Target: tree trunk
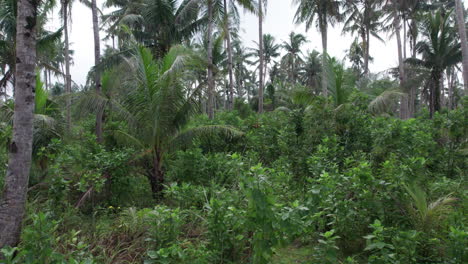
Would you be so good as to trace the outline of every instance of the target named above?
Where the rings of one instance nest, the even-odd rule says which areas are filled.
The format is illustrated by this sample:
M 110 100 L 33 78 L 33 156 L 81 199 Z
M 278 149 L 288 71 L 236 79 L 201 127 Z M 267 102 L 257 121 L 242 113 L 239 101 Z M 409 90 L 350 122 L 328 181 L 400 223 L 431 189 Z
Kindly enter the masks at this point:
M 208 61 L 208 68 L 207 70 L 208 74 L 207 78 L 208 84 L 208 95 L 207 110 L 209 119 L 214 119 L 214 95 L 215 85 L 213 73 L 213 22 L 214 24 L 213 17 L 213 4 L 212 0 L 208 0 L 208 31 L 207 29 L 208 41 L 207 53 Z
M 442 75 L 440 71 L 436 70 L 432 72 L 432 80 L 433 84 L 432 88 L 433 88 L 430 92 L 430 116 L 431 118 L 435 115 L 433 114 L 437 112 L 440 110 L 440 99 L 441 91 L 440 82 Z
M 152 192 L 153 197 L 154 199 L 158 199 L 162 198 L 162 192 L 164 188 L 164 171 L 162 170 L 161 161 L 161 154 L 156 151 L 153 158 L 152 164 L 152 168 L 148 170 L 148 175 Z
M 64 38 L 65 38 L 64 42 L 65 48 L 65 83 L 66 105 L 66 117 L 67 129 L 69 133 L 71 129 L 71 85 L 70 64 L 69 45 L 68 22 L 68 14 L 69 0 L 62 0 L 63 22 Z
M 370 43 L 370 33 L 369 28 L 366 28 L 366 32 L 364 38 L 363 37 L 364 53 L 364 75 L 367 77 L 369 74 L 369 63 L 370 53 L 369 49 Z
M 229 14 L 228 16 L 227 0 L 224 0 L 224 5 L 225 19 L 226 19 L 225 23 L 226 39 L 227 44 L 228 60 L 228 64 L 229 86 L 229 102 L 228 106 L 229 110 L 233 110 L 234 102 L 234 90 L 233 69 L 233 64 L 232 49 L 230 31 Z
M 322 73 L 322 90 L 323 96 L 327 97 L 328 95 L 328 85 L 327 66 L 327 25 L 325 21 L 320 27 L 321 28 L 322 48 L 323 52 L 322 53 L 322 68 L 323 66 Z
M 397 1 L 393 0 L 394 8 L 393 16 L 395 17 L 393 22 L 397 39 L 398 55 L 399 67 L 399 71 L 400 87 L 401 91 L 406 92 L 405 85 L 405 73 L 403 57 L 402 43 L 401 34 L 400 29 L 401 31 L 401 25 L 400 18 L 398 14 L 397 5 Z M 408 95 L 402 96 L 400 106 L 400 119 L 408 119 Z
M 96 0 L 91 0 L 92 17 L 93 27 L 94 47 L 95 65 L 98 65 L 100 62 L 100 42 L 99 31 L 98 16 L 98 12 L 96 4 Z M 96 116 L 96 126 L 95 131 L 98 143 L 103 143 L 103 123 L 104 107 L 100 108 L 102 109 L 98 109 Z M 96 92 L 99 96 L 102 92 L 101 77 L 99 71 L 95 70 L 95 77 Z
M 456 6 L 456 12 L 458 28 L 459 33 L 461 41 L 462 50 L 463 64 L 463 69 L 464 89 L 465 95 L 468 95 L 468 49 L 467 36 L 464 15 L 464 10 L 463 3 L 459 0 L 455 0 Z
M 15 102 L 13 124 L 13 135 L 9 150 L 9 158 L 3 193 L 0 202 L 0 248 L 7 246 L 15 246 L 19 243 L 22 221 L 24 216 L 32 154 L 33 128 L 35 93 L 36 40 L 36 26 L 37 6 L 40 1 L 24 0 L 18 0 L 17 7 L 16 57 Z
M 263 15 L 262 4 L 262 0 L 259 0 L 259 15 L 258 13 L 259 21 L 259 73 L 259 82 L 258 103 L 258 113 L 263 113 L 264 109 L 264 79 L 263 70 L 264 66 L 263 35 Z

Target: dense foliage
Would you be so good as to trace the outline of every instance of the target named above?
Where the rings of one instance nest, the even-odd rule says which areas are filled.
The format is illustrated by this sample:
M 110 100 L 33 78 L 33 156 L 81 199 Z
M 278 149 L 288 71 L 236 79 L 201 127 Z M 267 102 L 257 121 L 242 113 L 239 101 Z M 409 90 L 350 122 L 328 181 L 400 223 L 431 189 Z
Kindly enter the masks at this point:
M 344 22 L 344 32 L 359 33 L 343 61 L 322 51 L 301 52 L 307 36 L 292 32 L 281 45 L 269 34 L 261 35 L 256 47 L 246 50 L 237 34 L 240 7 L 257 14 L 262 12 L 256 1 L 136 0 L 108 0 L 105 5 L 113 10 L 102 16 L 102 27 L 114 42 L 90 72 L 87 85 L 68 90 L 62 67 L 67 64 L 68 44 L 61 40 L 61 29 L 52 33 L 42 29 L 54 3 L 42 3 L 38 6 L 40 22 L 32 145 L 32 156 L 25 216 L 19 245 L 0 248 L 0 263 L 110 263 L 235 263 L 400 264 L 435 263 L 460 264 L 468 262 L 467 202 L 468 140 L 468 104 L 458 72 L 462 57 L 450 1 L 316 1 L 298 0 L 296 20 L 311 26 L 316 23 L 324 38 L 328 27 Z M 8 157 L 12 150 L 13 117 L 15 113 L 13 59 L 14 48 L 10 42 L 15 36 L 15 0 L 0 0 L 0 87 L 4 90 L 0 107 L 0 169 L 0 191 L 6 187 Z M 400 35 L 400 18 L 405 26 L 405 41 L 411 42 L 411 58 L 404 56 L 401 66 L 379 74 L 370 73 L 369 34 L 377 38 L 385 31 Z M 53 85 L 51 76 L 54 72 L 59 77 Z

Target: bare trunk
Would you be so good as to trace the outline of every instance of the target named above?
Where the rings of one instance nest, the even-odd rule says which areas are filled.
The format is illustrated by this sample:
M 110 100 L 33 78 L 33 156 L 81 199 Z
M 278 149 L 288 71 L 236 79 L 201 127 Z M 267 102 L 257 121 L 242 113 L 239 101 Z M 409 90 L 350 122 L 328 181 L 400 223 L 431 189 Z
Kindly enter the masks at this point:
M 157 152 L 155 152 L 152 163 L 152 167 L 148 171 L 148 176 L 150 183 L 151 188 L 153 197 L 154 199 L 158 199 L 162 198 L 162 192 L 164 188 L 164 171 L 162 170 L 161 161 L 161 155 Z
M 71 126 L 71 86 L 70 63 L 69 46 L 68 23 L 68 14 L 69 0 L 62 0 L 63 22 L 64 38 L 65 38 L 64 42 L 65 48 L 65 82 L 66 104 L 66 115 L 67 129 L 69 133 Z
M 226 30 L 225 28 L 226 34 L 227 49 L 228 55 L 228 65 L 229 85 L 229 110 L 233 110 L 234 102 L 234 89 L 233 70 L 233 66 L 232 49 L 230 31 L 230 26 L 227 5 L 227 0 L 224 0 L 224 4 L 225 20 L 226 18 L 225 24 Z
M 394 21 L 393 22 L 396 35 L 397 39 L 398 53 L 399 70 L 400 88 L 403 92 L 406 92 L 405 85 L 405 73 L 403 55 L 402 45 L 401 32 L 400 33 L 401 27 L 401 23 L 397 8 L 396 7 L 396 0 L 393 0 L 394 6 L 395 9 L 393 13 L 394 17 Z M 404 95 L 406 96 L 402 96 L 400 106 L 400 118 L 403 119 L 407 119 L 408 117 L 408 95 Z
M 95 65 L 98 65 L 100 62 L 100 42 L 99 31 L 98 16 L 98 12 L 96 4 L 96 0 L 92 0 L 91 2 L 93 29 L 94 45 Z M 96 115 L 96 126 L 95 131 L 98 143 L 103 143 L 103 123 L 104 107 L 99 109 Z M 95 78 L 96 92 L 99 96 L 102 92 L 101 78 L 100 73 L 96 69 L 95 74 Z
M 0 248 L 7 246 L 16 246 L 19 242 L 22 222 L 24 217 L 32 152 L 35 87 L 36 41 L 36 26 L 37 6 L 40 1 L 24 0 L 19 0 L 17 10 L 16 57 L 15 102 L 13 124 L 13 135 L 9 150 L 9 159 L 4 188 L 0 202 Z
M 208 84 L 208 100 L 207 104 L 208 110 L 208 115 L 210 119 L 214 119 L 214 95 L 215 85 L 213 73 L 213 22 L 214 24 L 213 17 L 213 4 L 212 0 L 208 0 L 208 32 L 207 30 L 208 38 L 208 45 L 207 49 L 208 63 L 208 68 L 207 70 L 208 74 L 207 78 Z
M 325 22 L 321 27 L 322 48 L 323 52 L 322 53 L 322 65 L 323 69 L 322 70 L 322 90 L 323 96 L 327 97 L 328 95 L 328 84 L 327 69 L 326 71 L 327 65 L 327 25 Z
M 455 0 L 456 6 L 456 10 L 458 29 L 461 41 L 462 48 L 463 64 L 463 69 L 464 89 L 465 95 L 468 95 L 468 45 L 467 40 L 466 27 L 464 21 L 464 8 L 462 3 L 461 0 Z
M 259 3 L 259 54 L 259 82 L 258 103 L 258 111 L 259 113 L 263 113 L 264 109 L 264 79 L 263 70 L 264 66 L 263 35 L 263 21 L 262 0 L 260 0 Z
M 370 33 L 368 28 L 366 28 L 366 32 L 365 35 L 362 36 L 363 40 L 364 50 L 364 75 L 367 76 L 368 76 L 369 72 L 369 60 L 370 56 L 369 47 L 370 41 L 369 36 L 370 38 Z
M 441 91 L 440 81 L 442 77 L 442 73 L 436 70 L 432 72 L 432 76 L 433 88 L 430 92 L 430 99 L 431 97 L 430 104 L 430 116 L 431 118 L 435 115 L 433 114 L 437 112 L 441 109 L 440 101 Z

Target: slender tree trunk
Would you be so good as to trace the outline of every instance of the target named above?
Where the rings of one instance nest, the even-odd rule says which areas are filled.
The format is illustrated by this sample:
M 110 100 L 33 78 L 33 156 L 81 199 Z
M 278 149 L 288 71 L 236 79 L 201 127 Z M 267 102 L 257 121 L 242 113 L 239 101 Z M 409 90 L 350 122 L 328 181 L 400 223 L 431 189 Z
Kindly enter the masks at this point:
M 463 4 L 461 0 L 455 0 L 456 6 L 456 12 L 458 28 L 459 33 L 461 41 L 462 48 L 463 64 L 463 69 L 464 89 L 465 95 L 468 95 L 468 49 L 467 36 L 465 23 L 464 16 L 464 9 Z
M 35 93 L 36 40 L 36 27 L 38 0 L 18 0 L 17 7 L 16 57 L 15 102 L 13 122 L 13 135 L 11 143 L 9 147 L 9 158 L 3 193 L 0 200 L 0 248 L 7 246 L 15 246 L 19 243 L 22 221 L 24 216 L 32 154 L 33 128 Z
M 440 102 L 441 91 L 440 82 L 442 76 L 441 72 L 437 70 L 436 70 L 432 72 L 432 76 L 433 88 L 430 92 L 430 99 L 431 97 L 430 104 L 430 116 L 431 118 L 435 115 L 433 114 L 437 112 L 441 109 Z
M 214 101 L 215 85 L 213 73 L 213 22 L 214 24 L 213 17 L 213 0 L 208 0 L 208 28 L 207 32 L 208 36 L 208 45 L 207 49 L 208 63 L 208 68 L 207 70 L 208 74 L 207 78 L 208 84 L 208 100 L 207 104 L 208 110 L 208 115 L 210 119 L 214 119 Z
M 405 60 L 407 57 L 407 21 L 405 17 L 403 20 L 403 56 Z
M 45 90 L 48 90 L 49 84 L 48 82 L 47 69 L 44 69 L 44 80 Z
M 66 119 L 68 133 L 71 129 L 71 85 L 70 64 L 69 45 L 68 22 L 68 14 L 69 0 L 62 0 L 63 22 L 64 38 L 65 38 L 64 42 L 65 48 L 65 82 L 66 104 Z
M 94 47 L 95 65 L 98 65 L 100 62 L 100 42 L 99 31 L 98 16 L 98 12 L 96 4 L 96 0 L 91 0 L 92 17 L 93 27 Z M 98 110 L 96 117 L 96 126 L 95 131 L 98 143 L 103 143 L 103 126 L 104 106 Z M 99 71 L 95 70 L 95 78 L 96 92 L 99 96 L 102 92 L 101 77 Z
M 366 28 L 365 36 L 363 33 L 362 39 L 363 37 L 364 53 L 364 75 L 367 77 L 369 73 L 369 62 L 370 54 L 369 50 L 370 38 L 369 40 L 370 33 L 368 28 Z
M 230 22 L 228 12 L 227 4 L 227 0 L 224 0 L 225 23 L 225 30 L 227 46 L 228 58 L 228 64 L 229 86 L 229 110 L 233 110 L 234 102 L 234 88 L 233 71 L 233 67 L 232 46 L 231 41 L 230 26 Z
M 328 85 L 327 66 L 327 38 L 328 38 L 327 34 L 327 30 L 328 30 L 326 22 L 325 22 L 319 27 L 321 28 L 322 48 L 323 52 L 322 53 L 322 68 L 323 66 L 322 73 L 322 90 L 323 96 L 327 97 L 328 95 Z
M 258 103 L 258 113 L 263 113 L 264 109 L 264 77 L 263 72 L 264 64 L 263 35 L 263 18 L 262 1 L 264 0 L 259 0 L 259 15 L 258 13 L 259 21 L 259 74 L 259 82 Z
M 401 32 L 401 22 L 396 5 L 397 5 L 397 1 L 393 0 L 394 8 L 395 9 L 393 13 L 394 17 L 394 21 L 393 22 L 396 35 L 397 39 L 398 53 L 399 69 L 400 89 L 405 92 L 405 80 L 406 80 L 404 64 L 403 55 L 402 45 Z M 400 118 L 404 119 L 408 119 L 408 96 L 402 96 L 400 106 Z

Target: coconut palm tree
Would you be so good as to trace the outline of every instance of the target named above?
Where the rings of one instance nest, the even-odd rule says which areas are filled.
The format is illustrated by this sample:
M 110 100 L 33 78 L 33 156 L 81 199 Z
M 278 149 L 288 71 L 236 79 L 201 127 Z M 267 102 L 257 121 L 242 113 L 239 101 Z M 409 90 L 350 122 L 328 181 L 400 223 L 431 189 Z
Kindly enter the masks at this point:
M 179 46 L 173 47 L 162 59 L 155 59 L 148 48 L 139 46 L 135 49 L 133 57 L 126 62 L 131 70 L 127 81 L 122 82 L 129 86 L 126 100 L 122 104 L 121 116 L 127 120 L 129 127 L 129 131 L 118 131 L 117 134 L 138 149 L 145 155 L 144 164 L 154 197 L 159 197 L 163 188 L 164 180 L 164 161 L 170 151 L 187 144 L 195 137 L 212 133 L 222 132 L 230 136 L 241 135 L 238 131 L 226 126 L 210 126 L 187 128 L 186 126 L 191 116 L 196 113 L 196 96 L 199 91 L 192 91 L 189 95 L 181 80 L 184 73 L 184 68 L 191 56 L 188 50 Z
M 265 34 L 262 41 L 263 47 L 260 47 L 260 43 L 254 42 L 257 46 L 256 48 L 251 48 L 250 51 L 249 56 L 256 57 L 256 59 L 251 62 L 254 65 L 258 65 L 258 71 L 260 75 L 260 73 L 264 76 L 262 79 L 263 83 L 262 88 L 265 84 L 266 80 L 266 73 L 268 72 L 268 68 L 271 64 L 275 58 L 280 57 L 280 51 L 281 45 L 277 44 L 275 38 L 269 34 Z M 259 95 L 260 97 L 260 91 L 258 91 Z M 263 66 L 263 68 L 260 67 Z
M 70 71 L 70 63 L 71 65 L 69 42 L 69 33 L 68 29 L 69 29 L 68 23 L 71 12 L 71 0 L 61 0 L 61 14 L 63 25 L 65 51 L 64 49 L 65 65 L 65 93 L 68 95 L 66 101 L 66 112 L 67 130 L 70 131 L 71 127 L 71 100 L 70 98 L 72 82 Z
M 327 59 L 328 27 L 329 24 L 333 26 L 336 22 L 340 21 L 342 17 L 340 11 L 341 1 L 333 0 L 294 0 L 294 3 L 298 5 L 295 17 L 296 23 L 306 23 L 306 30 L 309 30 L 315 21 L 317 27 L 321 34 L 322 42 L 322 64 L 325 69 L 326 67 Z M 322 92 L 324 96 L 328 96 L 328 83 L 326 73 L 324 70 L 322 73 Z
M 461 0 L 455 0 L 456 8 L 456 14 L 458 29 L 459 36 L 462 44 L 463 68 L 463 75 L 464 83 L 465 95 L 468 95 L 468 47 L 465 21 L 464 10 L 463 4 Z
M 299 76 L 302 84 L 310 88 L 317 96 L 320 92 L 320 75 L 322 71 L 322 67 L 320 57 L 320 52 L 314 50 L 308 54 L 301 69 Z
M 16 246 L 19 242 L 24 214 L 32 155 L 34 108 L 34 98 L 36 55 L 36 22 L 38 11 L 38 6 L 35 2 L 26 0 L 17 0 L 16 37 L 16 56 L 17 60 L 16 64 L 15 81 L 15 103 L 13 127 L 13 136 L 9 148 L 9 157 L 3 192 L 1 196 L 0 206 L 0 248 L 7 246 Z
M 263 113 L 264 109 L 264 79 L 266 72 L 267 71 L 263 72 L 264 64 L 264 45 L 263 24 L 264 16 L 266 12 L 266 7 L 269 1 L 265 0 L 258 0 L 258 7 L 257 13 L 258 11 L 259 27 L 259 41 L 258 45 L 259 49 L 259 78 L 258 101 L 258 111 L 259 113 Z
M 419 42 L 416 46 L 417 52 L 422 55 L 422 59 L 412 58 L 407 60 L 409 63 L 423 66 L 431 71 L 431 78 L 429 106 L 431 117 L 441 109 L 441 92 L 440 81 L 445 70 L 449 67 L 457 64 L 462 61 L 461 45 L 457 40 L 455 31 L 449 22 L 449 15 L 443 16 L 439 10 L 433 14 L 427 14 L 421 28 L 421 32 L 425 39 Z
M 231 40 L 231 36 L 232 32 L 231 28 L 232 22 L 231 23 L 232 18 L 238 18 L 238 14 L 237 10 L 236 5 L 240 5 L 245 9 L 251 12 L 254 12 L 253 0 L 230 0 L 230 8 L 228 8 L 228 0 L 223 0 L 224 20 L 224 33 L 226 40 L 228 59 L 228 66 L 229 88 L 229 95 L 228 108 L 232 110 L 234 103 L 234 87 L 233 64 L 233 52 Z
M 352 1 L 346 2 L 345 9 L 345 16 L 347 16 L 343 29 L 343 32 L 357 33 L 361 38 L 364 56 L 364 75 L 368 75 L 369 71 L 370 49 L 370 39 L 371 35 L 380 40 L 384 41 L 378 34 L 382 27 L 381 18 L 383 13 L 380 7 L 383 1 L 379 0 L 361 0 L 357 2 Z
M 91 0 L 92 19 L 93 27 L 94 51 L 94 55 L 95 65 L 98 65 L 100 62 L 100 43 L 99 30 L 98 13 L 98 9 L 96 4 L 96 0 Z M 103 142 L 103 114 L 100 110 L 96 115 L 96 123 L 95 132 L 98 144 Z M 94 71 L 94 83 L 97 94 L 101 94 L 101 77 L 99 71 Z
M 298 73 L 297 71 L 302 63 L 301 54 L 301 46 L 307 42 L 307 40 L 305 36 L 301 34 L 297 34 L 293 32 L 289 33 L 289 38 L 287 42 L 285 41 L 283 42 L 282 47 L 286 52 L 282 59 L 287 66 L 289 70 L 289 76 L 290 82 L 295 83 L 297 78 Z

